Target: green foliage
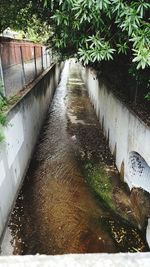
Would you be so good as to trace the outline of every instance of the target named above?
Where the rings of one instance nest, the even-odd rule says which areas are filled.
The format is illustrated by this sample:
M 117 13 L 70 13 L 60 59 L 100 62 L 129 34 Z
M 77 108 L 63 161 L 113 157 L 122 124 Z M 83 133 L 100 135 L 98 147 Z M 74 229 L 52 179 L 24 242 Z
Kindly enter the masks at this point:
M 126 55 L 128 50 L 128 46 L 126 41 L 125 43 L 121 43 L 116 45 L 118 50 L 118 54 L 122 54 L 121 53 Z
M 1 92 L 0 90 L 0 113 L 2 111 L 7 104 L 7 100 L 6 99 Z
M 150 91 L 145 97 L 145 99 L 149 100 L 150 102 Z
M 18 1 L 20 0 L 15 1 L 11 0 L 6 1 L 2 1 L 0 8 L 0 17 L 2 18 L 0 26 L 0 32 L 2 32 L 8 27 L 13 30 L 22 31 L 22 36 L 27 39 L 34 42 L 45 43 L 46 43 L 50 35 L 51 29 L 49 25 L 43 18 L 43 20 L 39 18 L 40 13 L 43 8 L 43 4 L 40 0 L 36 2 L 37 1 Z
M 0 143 L 4 140 L 4 136 L 1 130 L 0 131 Z
M 150 53 L 149 49 L 150 45 L 150 27 L 148 13 L 150 6 L 149 1 L 134 1 L 112 0 L 67 0 L 65 1 L 55 1 L 58 3 L 53 5 L 53 10 L 50 11 L 54 14 L 51 16 L 54 33 L 54 39 L 51 37 L 51 41 L 55 49 L 61 51 L 62 53 L 66 53 L 66 47 L 71 48 L 77 54 L 79 59 L 85 64 L 107 60 L 111 60 L 118 54 L 126 54 L 130 53 L 132 58 L 133 63 L 135 62 L 137 69 L 144 68 L 150 66 Z M 45 1 L 48 7 L 51 1 Z M 68 50 L 70 54 L 70 49 L 68 49 Z
M 0 113 L 0 124 L 4 126 L 6 123 L 6 117 L 4 113 Z
M 133 70 L 129 72 L 137 77 L 141 74 L 141 70 L 150 68 L 150 23 L 149 18 L 150 8 L 150 4 L 149 0 L 64 0 L 33 0 L 19 1 L 10 0 L 2 2 L 0 13 L 2 20 L 2 29 L 7 26 L 15 29 L 24 30 L 29 39 L 42 42 L 42 35 L 45 43 L 48 38 L 48 42 L 55 52 L 59 55 L 66 57 L 75 56 L 84 64 L 91 64 L 97 66 L 101 62 L 115 60 L 123 57 L 124 56 L 129 59 L 129 67 Z M 140 77 L 135 80 L 142 80 Z
M 46 43 L 49 38 L 50 34 L 50 27 L 45 23 L 43 21 L 42 25 L 39 19 L 38 19 L 36 15 L 33 16 L 31 21 L 28 21 L 28 23 L 26 27 L 25 34 L 26 39 L 27 39 L 34 42 L 43 43 L 43 44 Z
M 0 12 L 2 16 L 2 25 L 12 26 L 23 29 L 34 39 L 38 40 L 42 34 L 46 31 L 46 40 L 49 34 L 49 40 L 53 48 L 59 53 L 71 56 L 75 54 L 85 64 L 107 60 L 111 60 L 116 56 L 120 54 L 130 54 L 134 64 L 135 61 L 137 69 L 143 69 L 150 66 L 150 53 L 149 49 L 150 45 L 150 32 L 149 13 L 150 5 L 149 0 L 137 0 L 133 1 L 125 0 L 58 0 L 16 1 L 10 0 L 12 1 L 2 1 L 2 7 Z M 9 13 L 8 18 L 5 13 Z M 8 11 L 11 6 L 11 11 L 9 12 Z
M 4 114 L 3 109 L 7 104 L 6 100 L 4 100 L 1 96 L 0 98 L 0 142 L 3 141 L 4 137 L 3 132 L 3 127 L 2 126 L 6 125 L 7 121 L 5 113 Z
M 79 48 L 78 54 L 80 58 L 80 60 L 84 62 L 84 64 L 89 64 L 87 63 L 92 62 L 104 60 L 108 60 L 113 59 L 112 55 L 115 50 L 116 49 L 111 48 L 109 42 L 107 42 L 103 39 L 105 38 L 100 38 L 97 34 L 96 36 L 92 35 L 94 36 L 89 36 L 89 38 L 85 41 L 87 41 L 86 45 L 86 49 L 85 51 L 84 47 Z
M 18 13 L 22 9 L 25 7 L 26 7 L 27 2 L 22 0 L 18 0 L 14 1 L 10 0 L 1 0 L 0 7 L 0 17 L 1 21 L 0 26 L 0 33 L 4 31 L 7 27 L 11 27 L 11 25 L 13 25 L 15 20 L 16 20 Z
M 2 80 L 0 80 L 0 143 L 4 138 L 3 132 L 3 128 L 2 126 L 6 125 L 6 116 L 3 110 L 7 105 L 7 101 L 3 95 L 4 86 L 3 85 Z

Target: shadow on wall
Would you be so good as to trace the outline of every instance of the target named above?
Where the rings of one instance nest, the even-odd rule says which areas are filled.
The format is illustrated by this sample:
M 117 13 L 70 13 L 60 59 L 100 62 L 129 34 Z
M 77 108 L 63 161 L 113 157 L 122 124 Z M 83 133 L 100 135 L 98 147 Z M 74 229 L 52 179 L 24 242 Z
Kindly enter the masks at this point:
M 150 167 L 140 154 L 137 154 L 139 153 L 132 151 L 134 152 L 130 152 L 129 157 L 127 171 L 127 178 L 130 189 L 134 187 L 140 187 L 150 193 Z

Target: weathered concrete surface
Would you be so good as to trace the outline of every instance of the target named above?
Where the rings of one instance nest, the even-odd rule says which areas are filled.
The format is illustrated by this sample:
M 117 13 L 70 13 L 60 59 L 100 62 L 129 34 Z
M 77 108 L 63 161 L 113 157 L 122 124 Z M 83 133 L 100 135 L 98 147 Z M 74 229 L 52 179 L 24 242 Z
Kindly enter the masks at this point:
M 150 193 L 150 128 L 143 122 L 118 98 L 114 94 L 108 87 L 103 79 L 97 79 L 97 74 L 95 71 L 88 68 L 83 68 L 82 66 L 81 70 L 83 79 L 88 89 L 90 98 L 95 108 L 98 117 L 102 126 L 105 135 L 108 140 L 110 149 L 112 153 L 115 157 L 117 168 L 124 178 L 124 181 L 129 185 L 130 189 L 134 187 L 140 187 Z
M 46 113 L 51 100 L 53 96 L 54 90 L 58 83 L 61 70 L 61 66 L 55 65 L 50 69 L 46 71 L 32 84 L 30 89 L 26 94 L 9 112 L 7 118 L 8 123 L 4 130 L 4 134 L 5 138 L 4 142 L 0 144 L 0 237 L 4 229 L 10 212 L 25 174 L 33 152 L 34 147 L 37 141 L 38 136 Z
M 121 254 L 77 254 L 58 256 L 21 256 L 1 257 L 0 260 L 0 266 L 5 267 L 42 267 L 77 267 L 117 267 L 149 267 L 150 265 L 150 253 L 141 253 L 129 254 L 125 253 L 123 254 L 119 253 Z
M 96 111 L 97 116 L 103 129 L 105 136 L 108 141 L 110 149 L 115 158 L 115 162 L 118 169 L 125 181 L 131 189 L 135 187 L 141 188 L 150 193 L 150 128 L 142 121 L 137 117 L 135 113 L 131 110 L 111 91 L 109 87 L 103 79 L 97 77 L 97 73 L 93 70 L 89 68 L 85 68 L 81 67 L 82 77 L 87 86 L 90 98 L 93 104 Z M 146 237 L 148 243 L 150 247 L 150 223 L 148 223 Z M 143 205 L 141 199 L 139 213 Z M 149 218 L 149 212 L 145 215 Z

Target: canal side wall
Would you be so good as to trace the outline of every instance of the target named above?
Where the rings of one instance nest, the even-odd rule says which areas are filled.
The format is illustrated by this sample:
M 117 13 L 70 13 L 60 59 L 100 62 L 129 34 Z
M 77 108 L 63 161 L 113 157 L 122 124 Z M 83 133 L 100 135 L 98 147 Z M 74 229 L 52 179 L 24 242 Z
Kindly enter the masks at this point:
M 28 167 L 30 162 L 31 157 L 33 153 L 36 142 L 47 111 L 51 101 L 53 97 L 54 91 L 59 82 L 60 76 L 61 71 L 63 67 L 63 63 L 54 65 L 48 70 L 47 70 L 32 83 L 29 88 L 25 95 L 11 108 L 7 115 L 7 126 L 3 129 L 5 138 L 3 142 L 0 143 L 0 235 L 1 237 L 5 227 L 10 213 Z
M 93 69 L 81 67 L 81 74 L 82 78 L 85 83 L 88 90 L 90 99 L 94 106 L 97 116 L 99 120 L 105 136 L 109 144 L 110 149 L 115 158 L 116 165 L 124 180 L 128 185 L 130 189 L 134 187 L 140 187 L 150 193 L 150 128 L 124 103 L 113 92 L 102 78 L 97 78 L 97 73 Z

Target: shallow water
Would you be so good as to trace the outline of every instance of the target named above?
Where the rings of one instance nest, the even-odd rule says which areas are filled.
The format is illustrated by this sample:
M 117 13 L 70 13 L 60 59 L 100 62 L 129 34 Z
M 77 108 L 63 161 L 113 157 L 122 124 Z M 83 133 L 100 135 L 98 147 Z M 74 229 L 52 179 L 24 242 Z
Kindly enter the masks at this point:
M 16 206 L 12 212 L 8 228 L 2 244 L 2 254 L 52 254 L 75 253 L 106 252 L 133 251 L 147 251 L 147 246 L 143 234 L 134 226 L 120 217 L 119 212 L 112 210 L 102 201 L 90 186 L 86 174 L 89 167 L 94 168 L 100 165 L 104 167 L 108 172 L 112 181 L 112 186 L 119 186 L 118 173 L 114 166 L 114 163 L 93 108 L 88 97 L 87 92 L 79 74 L 79 65 L 72 60 L 66 62 L 62 75 L 61 81 L 57 89 L 40 136 L 37 146 L 21 191 L 16 202 Z M 125 189 L 125 198 L 128 202 L 128 194 Z

